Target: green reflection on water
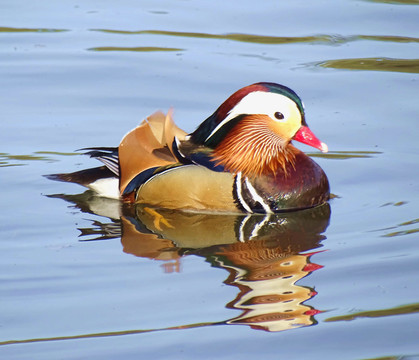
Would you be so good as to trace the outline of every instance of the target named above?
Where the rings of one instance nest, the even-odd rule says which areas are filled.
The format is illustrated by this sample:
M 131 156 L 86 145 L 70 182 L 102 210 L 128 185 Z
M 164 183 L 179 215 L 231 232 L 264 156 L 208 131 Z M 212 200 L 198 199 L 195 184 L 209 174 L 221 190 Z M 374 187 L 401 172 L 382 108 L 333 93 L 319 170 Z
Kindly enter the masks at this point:
M 414 234 L 419 232 L 419 228 L 416 228 L 404 230 L 405 225 L 406 226 L 410 226 L 419 223 L 419 219 L 415 219 L 408 221 L 398 224 L 395 226 L 388 227 L 376 230 L 372 230 L 375 231 L 381 231 L 379 232 L 393 230 L 402 228 L 402 230 L 394 231 L 380 236 L 383 237 L 393 237 L 405 235 Z M 388 206 L 390 205 L 395 206 L 399 206 L 407 204 L 407 202 L 403 201 L 399 201 L 401 202 L 391 203 L 387 203 L 381 206 Z
M 419 228 L 415 228 L 417 229 L 413 229 L 407 230 L 394 232 L 383 235 L 381 236 L 384 237 L 394 237 L 399 236 L 412 234 L 417 233 L 419 233 Z
M 67 340 L 73 340 L 91 338 L 99 338 L 132 335 L 159 331 L 170 330 L 179 330 L 209 326 L 217 325 L 222 323 L 211 322 L 205 323 L 197 323 L 171 327 L 164 328 L 150 329 L 144 329 L 126 330 L 109 332 L 95 333 L 55 337 L 37 338 L 18 340 L 14 340 L 0 341 L 0 346 L 9 345 L 42 342 L 60 341 Z
M 353 59 L 344 59 L 330 60 L 322 62 L 315 64 L 315 65 L 326 68 L 344 69 L 353 70 L 385 71 L 394 72 L 419 73 L 419 59 L 405 59 L 383 58 L 355 58 Z
M 419 303 L 412 304 L 403 306 L 401 306 L 387 309 L 366 311 L 356 313 L 348 315 L 338 316 L 329 318 L 324 320 L 326 322 L 345 321 L 349 321 L 353 320 L 357 318 L 366 318 L 366 317 L 370 318 L 390 316 L 396 315 L 411 314 L 419 312 Z
M 59 160 L 49 156 L 42 156 L 45 155 L 54 155 L 67 156 L 80 155 L 76 153 L 64 153 L 60 152 L 42 151 L 37 151 L 32 154 L 26 155 L 14 155 L 7 153 L 0 153 L 0 167 L 22 166 L 28 164 L 25 162 L 32 161 L 38 161 L 55 162 Z
M 67 156 L 71 156 L 80 155 L 80 153 L 74 152 L 67 153 L 65 152 L 47 151 L 37 151 L 33 153 L 36 154 L 45 154 L 52 155 Z
M 409 5 L 419 5 L 419 0 L 367 0 L 365 1 L 373 2 L 390 4 Z
M 364 360 L 398 360 L 403 359 L 399 356 L 385 356 L 383 357 L 370 358 Z
M 405 201 L 399 201 L 397 202 L 389 202 L 382 205 L 379 207 L 390 206 L 401 206 L 407 204 L 407 202 Z
M 306 153 L 311 157 L 315 157 L 329 159 L 342 159 L 363 158 L 370 158 L 374 156 L 375 155 L 381 154 L 383 152 L 369 151 L 330 151 L 327 153 Z
M 32 154 L 22 155 L 15 155 L 7 153 L 0 153 L 0 167 L 20 166 L 27 165 L 27 161 L 39 161 L 54 162 L 59 161 L 51 156 L 44 156 L 46 155 L 71 156 L 80 155 L 80 153 L 71 153 L 48 151 L 37 151 Z M 308 156 L 330 159 L 340 159 L 363 158 L 370 158 L 374 155 L 381 154 L 381 152 L 367 151 L 332 151 L 327 153 L 307 153 Z
M 0 32 L 15 33 L 25 32 L 48 33 L 65 32 L 70 30 L 62 29 L 58 29 L 38 28 L 20 28 L 4 27 L 0 27 Z
M 416 219 L 409 221 L 401 223 L 401 224 L 398 225 L 402 226 L 410 225 L 414 224 L 419 223 L 419 219 Z
M 97 29 L 92 29 L 92 31 L 98 31 L 107 33 L 129 35 L 139 35 L 144 34 L 183 37 L 199 38 L 204 39 L 212 39 L 229 40 L 241 42 L 265 44 L 282 44 L 304 42 L 331 42 L 335 43 L 337 38 L 329 35 L 323 35 L 299 37 L 287 37 L 267 36 L 248 34 L 240 34 L 236 33 L 228 34 L 212 34 L 193 32 L 180 32 L 174 31 L 152 30 L 129 31 L 119 30 Z
M 415 42 L 419 42 L 419 38 L 408 37 L 396 36 L 383 36 L 363 35 L 359 35 L 355 38 L 359 39 L 366 40 L 389 42 L 398 42 L 402 43 Z
M 210 39 L 227 40 L 250 43 L 267 44 L 269 45 L 297 43 L 328 43 L 333 45 L 342 44 L 353 41 L 360 40 L 382 41 L 406 43 L 407 42 L 419 42 L 419 38 L 396 36 L 384 36 L 362 35 L 343 36 L 337 35 L 327 35 L 323 34 L 309 36 L 295 37 L 285 37 L 237 33 L 223 34 L 214 34 L 194 32 L 165 31 L 163 30 L 144 30 L 132 31 L 120 30 L 98 29 L 93 29 L 90 31 L 96 31 L 113 34 L 122 35 L 155 35 L 183 37 L 206 39 Z
M 184 49 L 178 48 L 153 47 L 115 47 L 110 46 L 106 47 L 98 47 L 90 48 L 87 50 L 92 51 L 127 51 L 142 52 L 146 52 L 167 51 L 184 51 Z
M 419 228 L 404 230 L 403 227 L 413 225 L 419 223 L 419 219 L 415 219 L 401 223 L 394 227 L 389 229 L 395 229 L 402 228 L 403 230 L 396 231 L 392 232 L 382 235 L 382 237 L 393 237 L 417 233 L 419 232 Z

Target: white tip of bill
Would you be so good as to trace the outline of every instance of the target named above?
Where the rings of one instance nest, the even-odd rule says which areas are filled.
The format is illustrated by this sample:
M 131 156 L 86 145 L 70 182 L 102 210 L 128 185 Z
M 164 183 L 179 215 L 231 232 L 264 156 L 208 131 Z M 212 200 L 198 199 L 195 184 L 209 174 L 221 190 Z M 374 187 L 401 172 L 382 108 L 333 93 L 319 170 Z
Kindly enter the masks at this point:
M 321 149 L 320 149 L 323 153 L 327 153 L 328 151 L 328 147 L 325 143 L 321 142 Z

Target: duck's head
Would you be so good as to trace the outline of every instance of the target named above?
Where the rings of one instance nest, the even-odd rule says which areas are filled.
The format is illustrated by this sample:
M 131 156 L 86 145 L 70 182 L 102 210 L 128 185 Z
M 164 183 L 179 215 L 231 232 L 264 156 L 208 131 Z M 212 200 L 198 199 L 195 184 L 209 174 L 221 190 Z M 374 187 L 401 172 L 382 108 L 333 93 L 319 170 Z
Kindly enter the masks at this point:
M 244 87 L 233 94 L 208 118 L 190 135 L 191 142 L 214 149 L 215 159 L 233 172 L 241 171 L 250 174 L 260 174 L 271 170 L 275 172 L 278 166 L 284 167 L 287 161 L 292 161 L 290 141 L 295 140 L 314 147 L 324 152 L 328 151 L 327 145 L 318 139 L 309 128 L 305 120 L 303 103 L 297 94 L 288 87 L 274 83 L 262 82 Z

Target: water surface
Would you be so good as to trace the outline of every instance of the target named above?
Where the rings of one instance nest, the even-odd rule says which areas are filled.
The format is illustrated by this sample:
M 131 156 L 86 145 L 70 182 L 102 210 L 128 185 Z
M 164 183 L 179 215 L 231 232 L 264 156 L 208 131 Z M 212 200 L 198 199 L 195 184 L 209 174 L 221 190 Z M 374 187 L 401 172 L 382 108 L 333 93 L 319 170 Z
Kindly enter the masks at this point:
M 418 221 L 418 127 L 419 5 L 417 1 L 297 1 L 282 3 L 180 1 L 111 3 L 91 0 L 76 4 L 70 1 L 31 3 L 5 0 L 0 13 L 0 98 L 2 147 L 0 154 L 1 303 L 0 356 L 7 359 L 221 358 L 350 359 L 419 358 Z M 326 170 L 334 197 L 326 207 L 298 213 L 273 216 L 207 216 L 164 212 L 172 227 L 156 222 L 144 208 L 124 208 L 117 202 L 105 201 L 75 185 L 48 181 L 42 175 L 96 166 L 96 162 L 74 152 L 86 146 L 116 146 L 125 133 L 154 111 L 174 107 L 176 123 L 189 132 L 216 109 L 225 98 L 240 87 L 259 81 L 275 81 L 293 88 L 304 100 L 308 123 L 317 136 L 329 145 L 330 153 L 324 155 L 302 146 Z

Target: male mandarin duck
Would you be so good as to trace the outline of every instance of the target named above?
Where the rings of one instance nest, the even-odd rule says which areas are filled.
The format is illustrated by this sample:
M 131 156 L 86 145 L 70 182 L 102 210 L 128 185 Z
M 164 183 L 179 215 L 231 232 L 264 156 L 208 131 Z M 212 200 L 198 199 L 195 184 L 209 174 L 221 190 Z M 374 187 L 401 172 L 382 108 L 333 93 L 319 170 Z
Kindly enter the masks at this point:
M 51 179 L 78 183 L 96 191 L 101 196 L 119 198 L 126 202 L 143 204 L 157 208 L 179 209 L 189 211 L 220 212 L 270 213 L 310 208 L 326 202 L 329 198 L 329 182 L 321 167 L 305 154 L 291 144 L 291 140 L 297 140 L 327 153 L 327 146 L 316 137 L 307 126 L 302 102 L 298 95 L 288 87 L 274 83 L 260 82 L 243 88 L 231 95 L 213 114 L 200 124 L 194 132 L 188 134 L 174 124 L 170 112 L 166 115 L 160 112 L 154 114 L 126 135 L 122 140 L 118 148 L 87 148 L 87 154 L 103 162 L 106 166 L 65 174 L 48 175 Z

